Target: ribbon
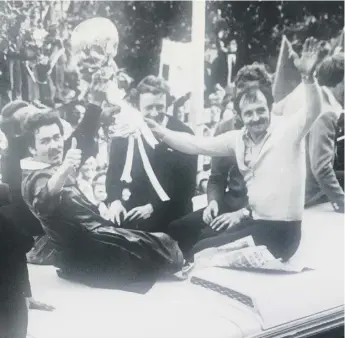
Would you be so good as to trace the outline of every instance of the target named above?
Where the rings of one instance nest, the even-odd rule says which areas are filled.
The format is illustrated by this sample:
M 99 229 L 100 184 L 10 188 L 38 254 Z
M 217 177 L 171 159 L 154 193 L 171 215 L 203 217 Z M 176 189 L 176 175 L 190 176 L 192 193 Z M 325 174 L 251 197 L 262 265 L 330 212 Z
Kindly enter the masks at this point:
M 126 181 L 124 182 L 130 183 L 132 182 L 131 171 L 133 162 L 134 150 L 134 145 L 135 141 L 134 136 L 129 136 L 128 141 L 128 147 L 127 149 L 126 160 L 122 176 L 121 177 L 121 181 Z
M 131 135 L 128 139 L 128 145 L 125 164 L 123 172 L 120 180 L 129 183 L 132 181 L 131 173 L 133 161 L 135 140 L 138 140 L 138 145 L 139 151 L 143 165 L 145 171 L 154 189 L 159 197 L 163 202 L 170 200 L 169 196 L 166 193 L 159 182 L 155 174 L 151 165 L 145 149 L 143 143 L 142 137 L 138 131 L 136 136 Z M 145 134 L 143 134 L 145 141 L 146 139 Z
M 170 200 L 169 196 L 166 193 L 160 184 L 152 168 L 145 150 L 141 136 L 139 135 L 137 141 L 138 139 L 138 144 L 139 150 L 143 164 L 146 174 L 147 174 L 152 185 L 158 195 L 163 202 L 166 201 Z
M 144 147 L 142 138 L 142 136 L 153 150 L 158 143 L 158 142 L 150 129 L 145 122 L 140 112 L 124 100 L 108 95 L 108 101 L 113 104 L 115 104 L 121 108 L 121 113 L 117 115 L 116 122 L 130 125 L 133 132 L 132 135 L 128 135 L 128 145 L 124 169 L 120 180 L 129 183 L 132 181 L 131 173 L 133 161 L 135 140 L 137 139 L 139 151 L 144 168 L 145 171 L 154 189 L 161 200 L 166 201 L 170 200 L 169 196 L 166 193 L 159 182 L 154 172 Z

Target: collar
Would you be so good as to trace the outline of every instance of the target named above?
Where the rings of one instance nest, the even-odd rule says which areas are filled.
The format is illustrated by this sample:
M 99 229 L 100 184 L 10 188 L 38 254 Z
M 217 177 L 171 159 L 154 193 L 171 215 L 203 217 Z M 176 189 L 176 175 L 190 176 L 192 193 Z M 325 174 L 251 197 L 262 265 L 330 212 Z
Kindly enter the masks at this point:
M 35 161 L 33 158 L 29 157 L 27 158 L 25 158 L 20 161 L 20 165 L 22 170 L 41 170 L 50 167 L 50 165 L 46 163 Z

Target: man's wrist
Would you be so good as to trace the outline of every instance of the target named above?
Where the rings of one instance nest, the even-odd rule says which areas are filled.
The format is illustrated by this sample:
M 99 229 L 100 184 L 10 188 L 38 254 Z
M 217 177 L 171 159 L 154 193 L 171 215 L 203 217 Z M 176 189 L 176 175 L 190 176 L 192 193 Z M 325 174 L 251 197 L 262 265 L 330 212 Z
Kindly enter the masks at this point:
M 121 200 L 115 200 L 109 204 L 112 206 L 119 205 L 123 205 L 122 204 Z
M 250 207 L 248 206 L 245 207 L 241 209 L 242 213 L 242 219 L 248 219 L 252 218 L 252 211 Z
M 314 84 L 315 82 L 315 78 L 314 73 L 309 73 L 311 74 L 301 74 L 301 78 L 303 83 L 306 84 Z
M 63 162 L 60 167 L 60 173 L 63 174 L 69 175 L 75 173 L 76 170 L 74 166 L 66 162 Z
M 151 214 L 154 210 L 153 205 L 150 203 L 145 206 L 149 209 L 149 210 Z
M 211 200 L 208 204 L 209 206 L 214 205 L 218 206 L 218 201 L 216 200 Z

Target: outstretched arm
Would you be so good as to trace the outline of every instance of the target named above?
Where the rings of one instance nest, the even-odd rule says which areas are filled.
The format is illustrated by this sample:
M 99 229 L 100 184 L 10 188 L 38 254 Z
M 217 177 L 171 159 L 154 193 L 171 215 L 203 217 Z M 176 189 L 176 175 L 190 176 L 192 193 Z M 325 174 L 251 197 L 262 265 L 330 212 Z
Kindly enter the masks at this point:
M 216 137 L 200 137 L 186 133 L 176 132 L 163 127 L 150 119 L 146 119 L 146 121 L 154 133 L 165 143 L 171 147 L 181 152 L 193 155 L 220 156 L 229 156 L 234 155 L 235 146 L 237 131 L 231 131 Z

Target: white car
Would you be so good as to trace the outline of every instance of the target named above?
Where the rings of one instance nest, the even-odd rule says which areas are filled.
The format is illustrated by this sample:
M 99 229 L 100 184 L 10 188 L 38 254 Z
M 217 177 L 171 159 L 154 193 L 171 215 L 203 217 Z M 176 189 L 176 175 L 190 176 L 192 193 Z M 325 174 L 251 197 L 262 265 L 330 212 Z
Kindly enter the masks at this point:
M 38 300 L 56 306 L 55 312 L 43 312 L 30 309 L 28 336 L 36 338 L 140 338 L 144 337 L 151 338 L 188 338 L 293 337 L 307 337 L 333 329 L 343 330 L 344 316 L 344 216 L 334 212 L 330 204 L 323 204 L 305 211 L 301 248 L 291 260 L 292 264 L 299 264 L 312 269 L 297 274 L 240 271 L 218 268 L 209 268 L 196 272 L 190 281 L 159 281 L 147 294 L 143 295 L 114 290 L 106 290 L 94 289 L 58 278 L 54 267 L 34 266 L 29 267 L 33 296 Z

